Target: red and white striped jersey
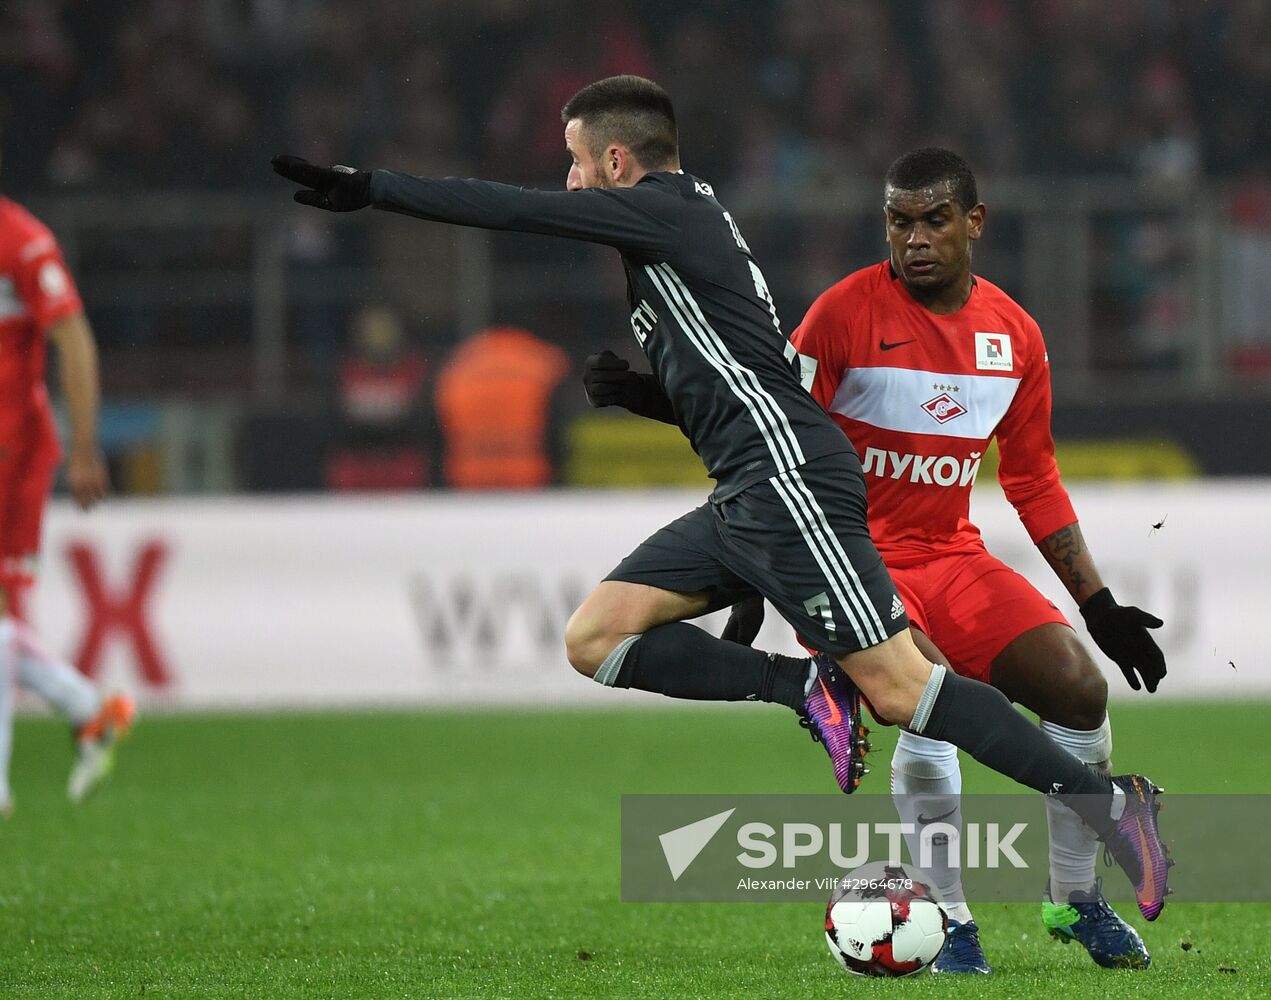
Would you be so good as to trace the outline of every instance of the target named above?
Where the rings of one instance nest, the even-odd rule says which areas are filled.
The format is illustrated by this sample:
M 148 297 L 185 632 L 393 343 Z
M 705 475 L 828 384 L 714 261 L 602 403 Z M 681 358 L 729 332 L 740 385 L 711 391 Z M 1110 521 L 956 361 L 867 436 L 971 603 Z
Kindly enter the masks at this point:
M 790 339 L 804 360 L 804 379 L 812 366 L 811 392 L 854 443 L 866 474 L 871 534 L 887 565 L 901 567 L 983 547 L 978 528 L 969 521 L 970 492 L 989 441 L 996 436 L 1000 453 L 999 480 L 1034 542 L 1077 520 L 1057 469 L 1050 426 L 1051 398 L 1047 352 L 1037 323 L 999 287 L 977 277 L 967 303 L 953 315 L 935 315 L 915 301 L 885 261 L 847 276 L 820 296 Z
M 0 444 L 10 448 L 17 446 L 58 448 L 44 381 L 47 330 L 58 321 L 83 310 L 75 285 L 67 271 L 57 242 L 47 227 L 17 203 L 0 197 Z

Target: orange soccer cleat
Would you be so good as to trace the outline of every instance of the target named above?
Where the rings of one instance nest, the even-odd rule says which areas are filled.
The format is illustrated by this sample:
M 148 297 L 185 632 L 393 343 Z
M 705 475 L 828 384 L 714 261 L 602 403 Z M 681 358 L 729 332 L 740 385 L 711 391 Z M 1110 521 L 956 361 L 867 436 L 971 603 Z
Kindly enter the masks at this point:
M 68 796 L 72 802 L 79 803 L 100 785 L 113 769 L 115 747 L 118 741 L 129 733 L 136 714 L 135 704 L 131 698 L 116 694 L 105 699 L 97 715 L 74 731 L 76 759 L 72 767 L 68 784 Z

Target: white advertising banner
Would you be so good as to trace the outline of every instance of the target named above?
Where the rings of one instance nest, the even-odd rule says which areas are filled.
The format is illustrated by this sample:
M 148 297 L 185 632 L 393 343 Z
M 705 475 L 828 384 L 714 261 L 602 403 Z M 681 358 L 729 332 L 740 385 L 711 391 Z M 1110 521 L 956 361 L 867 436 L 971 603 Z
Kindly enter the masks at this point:
M 105 684 L 135 692 L 151 707 L 234 708 L 327 705 L 665 703 L 665 699 L 603 689 L 573 672 L 563 653 L 563 627 L 580 600 L 638 541 L 703 500 L 699 493 L 565 492 L 501 495 L 425 494 L 412 497 L 113 501 L 87 516 L 56 503 L 47 517 L 42 572 L 27 613 L 47 642 Z M 1210 482 L 1184 485 L 1084 486 L 1072 490 L 1086 536 L 1106 580 L 1123 603 L 1136 603 L 1166 620 L 1160 635 L 1170 673 L 1157 698 L 1271 696 L 1271 675 L 1262 661 L 1255 624 L 1271 605 L 1271 535 L 1262 522 L 1271 505 L 1271 484 Z M 1073 606 L 996 490 L 978 490 L 974 511 L 992 551 L 1018 568 L 1074 617 Z M 771 609 L 759 645 L 796 652 L 790 632 Z M 1105 662 L 1114 696 L 1134 697 L 1114 666 Z

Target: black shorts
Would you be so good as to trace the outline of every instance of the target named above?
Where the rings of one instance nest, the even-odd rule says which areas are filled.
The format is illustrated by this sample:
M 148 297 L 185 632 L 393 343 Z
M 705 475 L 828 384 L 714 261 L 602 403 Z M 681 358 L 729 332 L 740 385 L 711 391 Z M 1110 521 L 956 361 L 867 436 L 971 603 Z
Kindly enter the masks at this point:
M 833 653 L 848 653 L 871 647 L 909 627 L 908 617 L 868 532 L 864 481 L 859 462 L 853 454 L 828 455 L 748 488 L 721 502 L 707 502 L 648 537 L 608 575 L 607 580 L 642 584 L 677 592 L 710 594 L 710 610 L 721 609 L 757 592 L 770 601 L 810 647 Z

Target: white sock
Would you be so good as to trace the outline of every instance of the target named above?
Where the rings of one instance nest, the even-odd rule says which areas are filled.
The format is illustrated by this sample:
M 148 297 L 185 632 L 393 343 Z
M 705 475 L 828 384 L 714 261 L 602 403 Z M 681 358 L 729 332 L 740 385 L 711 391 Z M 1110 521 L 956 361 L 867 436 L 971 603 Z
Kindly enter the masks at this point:
M 1047 796 L 1046 803 L 1049 833 L 1049 862 L 1052 900 L 1065 904 L 1073 891 L 1090 892 L 1094 886 L 1098 843 L 1096 834 L 1072 811 L 1053 798 Z M 1092 731 L 1071 730 L 1046 721 L 1041 722 L 1041 729 L 1057 744 L 1075 756 L 1088 766 L 1105 773 L 1109 773 L 1112 744 L 1110 722 L 1106 717 L 1101 727 Z
M 915 833 L 906 836 L 911 862 L 917 867 L 920 861 L 920 830 L 919 815 L 929 822 L 936 820 L 962 831 L 962 819 L 960 805 L 961 777 L 956 748 L 952 744 L 931 740 L 902 729 L 892 760 L 892 790 L 894 803 L 902 823 L 914 825 Z M 949 864 L 949 846 L 932 843 L 930 864 L 926 869 L 950 919 L 963 923 L 972 919 L 961 880 L 960 868 Z
M 63 715 L 76 728 L 92 719 L 100 711 L 101 699 L 95 686 L 79 672 L 44 648 L 30 628 L 23 622 L 10 619 L 13 630 L 18 682 L 25 688 L 34 691 Z
M 12 749 L 14 678 L 14 666 L 16 658 L 16 644 L 12 619 L 0 616 L 0 805 L 8 803 L 11 797 L 9 782 L 9 771 Z

